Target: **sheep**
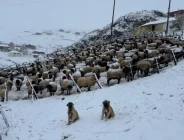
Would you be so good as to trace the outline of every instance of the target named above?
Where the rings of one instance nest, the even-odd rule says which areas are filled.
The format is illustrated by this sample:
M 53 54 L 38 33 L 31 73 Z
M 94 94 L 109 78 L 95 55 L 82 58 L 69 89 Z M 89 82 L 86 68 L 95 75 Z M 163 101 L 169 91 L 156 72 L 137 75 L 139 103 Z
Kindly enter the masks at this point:
M 141 76 L 143 73 L 144 71 L 144 75 L 147 76 L 148 76 L 149 71 L 151 67 L 151 63 L 145 60 L 141 60 L 137 62 L 136 66 L 137 70 L 140 70 L 141 72 Z
M 158 48 L 158 43 L 151 43 L 147 45 L 147 49 L 153 50 Z
M 125 76 L 125 75 L 122 70 L 123 69 L 109 69 L 107 72 L 107 85 L 109 85 L 110 80 L 113 79 L 117 79 L 118 81 L 118 85 L 120 82 L 121 78 L 124 78 Z
M 0 94 L 1 102 L 4 102 L 5 94 L 5 89 L 0 89 Z
M 22 74 L 21 73 L 18 77 L 17 75 L 17 79 L 22 79 L 20 80 L 24 81 L 24 75 Z
M 43 93 L 41 92 L 45 89 L 46 89 L 50 82 L 53 82 L 53 79 L 47 79 L 41 80 L 41 78 L 38 82 L 38 88 L 40 92 L 41 95 Z
M 54 63 L 52 62 L 46 61 L 46 66 L 47 70 L 50 70 L 54 65 Z
M 53 74 L 50 72 L 52 71 L 46 71 L 44 72 L 43 72 L 42 76 L 43 80 L 47 79 L 49 75 Z
M 145 58 L 150 58 L 157 57 L 159 54 L 159 50 L 145 50 L 144 52 Z
M 77 82 L 77 79 L 80 77 L 84 77 L 84 74 L 82 70 L 78 70 L 72 73 L 74 74 L 72 75 L 75 82 Z
M 75 65 L 70 63 L 68 63 L 67 67 L 70 71 L 72 68 L 75 68 Z
M 5 83 L 5 77 L 0 77 L 0 85 Z
M 124 51 L 116 51 L 116 57 L 118 58 L 122 57 L 123 59 L 124 55 Z
M 121 68 L 128 66 L 130 65 L 128 64 L 132 64 L 132 59 L 128 60 L 123 60 L 120 62 L 119 63 Z
M 57 67 L 53 67 L 52 70 L 51 68 L 49 72 L 53 75 L 53 79 L 55 82 L 55 80 L 57 76 L 57 74 L 59 71 Z
M 66 69 L 68 70 L 63 70 L 63 73 L 66 75 L 67 79 L 71 79 L 70 78 L 69 74 L 71 74 L 71 76 L 74 71 L 72 70 L 70 70 Z
M 95 73 L 96 74 L 98 79 L 100 78 L 100 73 L 108 71 L 109 67 L 110 66 L 102 67 L 101 67 L 97 65 L 97 66 L 94 67 L 92 71 L 92 73 Z
M 93 68 L 89 66 L 85 66 L 87 67 L 83 67 L 82 70 L 84 75 L 87 73 L 92 72 Z
M 50 96 L 54 96 L 54 94 L 57 90 L 57 84 L 54 82 L 49 82 L 49 83 L 46 88 L 47 88 L 50 93 Z
M 142 50 L 146 49 L 146 45 L 143 41 L 142 43 L 137 43 L 138 47 L 139 52 L 140 51 L 144 51 Z
M 79 87 L 79 88 L 86 87 L 88 88 L 88 91 L 90 91 L 90 88 L 95 85 L 96 81 L 95 77 L 94 76 L 90 76 L 88 77 L 82 77 L 78 78 L 77 83 Z M 78 89 L 77 92 L 79 92 Z
M 36 68 L 32 66 L 33 67 L 30 67 L 26 68 L 26 74 L 27 76 L 32 75 L 32 76 L 36 75 Z
M 55 63 L 54 66 L 55 67 L 57 67 L 60 73 L 61 69 L 63 69 L 65 65 L 65 63 L 63 61 L 59 62 L 59 61 Z
M 111 69 L 119 69 L 120 65 L 117 61 L 116 63 L 114 63 L 112 64 Z
M 108 51 L 104 53 L 107 55 L 112 57 L 115 56 L 115 50 L 114 49 L 110 49 L 112 50 L 108 50 Z
M 4 77 L 8 77 L 9 73 L 6 71 L 1 71 L 0 74 L 0 76 Z
M 31 83 L 33 80 L 35 83 L 39 80 L 38 79 L 42 77 L 42 75 L 40 73 L 34 76 L 28 77 Z M 29 86 L 30 84 L 28 80 L 26 83 L 26 86 Z
M 126 50 L 132 50 L 132 45 L 128 44 L 127 44 L 124 46 Z
M 64 75 L 62 79 L 60 79 L 61 93 L 62 95 L 64 92 L 64 90 L 67 90 L 67 95 L 70 95 L 70 91 L 72 90 L 73 86 L 73 84 L 71 80 L 66 79 L 66 75 L 65 77 Z
M 15 84 L 17 88 L 17 91 L 21 91 L 20 90 L 23 84 L 22 79 L 16 79 Z
M 35 92 L 36 92 L 37 95 L 39 91 L 39 90 L 37 85 L 36 85 L 34 81 L 33 80 L 32 85 L 33 87 Z M 29 86 L 27 86 L 28 97 L 29 99 L 29 97 L 32 93 L 32 88 L 29 84 Z

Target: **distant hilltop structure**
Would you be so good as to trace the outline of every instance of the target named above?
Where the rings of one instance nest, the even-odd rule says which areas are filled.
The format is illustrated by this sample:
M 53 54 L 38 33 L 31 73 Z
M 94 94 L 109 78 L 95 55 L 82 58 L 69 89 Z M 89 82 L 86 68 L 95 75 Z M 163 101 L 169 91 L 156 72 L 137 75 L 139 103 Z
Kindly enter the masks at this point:
M 170 17 L 175 17 L 179 15 L 184 15 L 184 10 L 179 10 L 171 12 L 169 14 Z
M 142 25 L 138 27 L 138 28 L 135 34 L 137 36 L 147 36 L 151 34 L 158 35 L 163 35 L 165 33 L 167 24 L 167 18 L 164 18 L 156 21 L 152 21 Z M 176 10 L 178 11 L 174 11 L 169 13 L 169 18 L 170 16 L 169 21 L 168 32 L 170 35 L 174 33 L 175 29 L 175 28 L 172 27 L 175 25 L 176 19 L 177 16 L 184 15 L 184 10 Z

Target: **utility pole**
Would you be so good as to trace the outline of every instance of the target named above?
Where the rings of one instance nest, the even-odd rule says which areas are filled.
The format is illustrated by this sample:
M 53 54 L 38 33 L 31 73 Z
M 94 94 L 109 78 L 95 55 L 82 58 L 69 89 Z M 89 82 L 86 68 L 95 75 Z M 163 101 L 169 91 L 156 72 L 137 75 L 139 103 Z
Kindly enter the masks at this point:
M 169 0 L 169 4 L 168 11 L 167 19 L 166 32 L 166 37 L 168 33 L 169 20 L 169 16 L 171 3 L 171 0 Z
M 113 34 L 113 30 L 114 18 L 115 6 L 115 4 L 116 0 L 114 0 L 113 9 L 112 19 L 111 30 L 111 39 L 112 41 Z

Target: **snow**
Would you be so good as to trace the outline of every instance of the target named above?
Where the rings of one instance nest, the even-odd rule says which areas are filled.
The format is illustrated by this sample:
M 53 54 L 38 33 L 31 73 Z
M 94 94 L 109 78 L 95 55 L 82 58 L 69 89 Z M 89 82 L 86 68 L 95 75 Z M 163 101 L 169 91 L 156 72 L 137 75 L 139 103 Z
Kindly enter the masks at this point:
M 1 47 L 9 47 L 9 45 L 7 44 L 0 44 Z
M 80 94 L 75 94 L 71 96 L 68 96 L 62 101 L 63 96 L 58 96 L 41 99 L 32 102 L 28 100 L 16 101 L 10 101 L 7 103 L 2 104 L 4 110 L 11 127 L 8 133 L 8 136 L 2 135 L 3 140 L 13 140 L 17 139 L 22 140 L 28 139 L 29 140 L 51 140 L 49 139 L 60 140 L 65 138 L 63 137 L 70 137 L 67 139 L 78 140 L 92 140 L 96 139 L 101 140 L 109 140 L 113 139 L 120 140 L 123 138 L 127 140 L 156 140 L 184 140 L 184 122 L 183 117 L 184 113 L 183 109 L 184 105 L 184 95 L 183 91 L 184 87 L 183 83 L 184 81 L 184 61 L 180 61 L 177 66 L 170 67 L 164 70 L 159 74 L 155 74 L 149 77 L 137 79 L 132 82 L 126 82 L 114 86 Z M 102 102 L 105 100 L 109 100 L 116 114 L 115 118 L 107 121 L 100 120 L 102 107 Z M 69 102 L 73 102 L 75 107 L 79 114 L 80 119 L 75 123 L 69 126 L 66 125 L 67 121 L 67 108 L 66 104 Z M 1 118 L 0 121 L 0 130 L 3 131 L 6 127 Z
M 149 22 L 141 26 L 153 25 L 167 22 L 167 18 L 165 18 L 163 19 L 151 22 Z M 177 19 L 173 18 L 169 18 L 169 21 L 175 21 Z
M 25 56 L 9 56 L 8 53 L 4 52 L 0 52 L 0 61 L 1 59 L 0 63 L 0 67 L 5 67 L 13 65 L 12 66 L 16 63 L 19 64 L 26 63 L 24 62 L 28 63 L 31 62 L 35 60 L 35 58 L 33 58 L 33 57 L 29 55 Z

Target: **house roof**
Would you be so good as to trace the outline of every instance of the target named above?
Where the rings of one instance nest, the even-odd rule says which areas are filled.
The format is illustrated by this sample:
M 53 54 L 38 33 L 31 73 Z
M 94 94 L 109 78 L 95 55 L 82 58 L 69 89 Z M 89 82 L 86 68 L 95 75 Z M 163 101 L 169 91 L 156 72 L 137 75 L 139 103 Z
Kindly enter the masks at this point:
M 0 44 L 0 47 L 9 47 L 9 45 L 7 44 Z
M 166 18 L 164 19 L 163 19 L 155 21 L 149 22 L 141 26 L 144 27 L 142 26 L 154 25 L 167 22 L 167 18 Z M 177 19 L 173 18 L 169 18 L 169 21 L 175 21 Z

